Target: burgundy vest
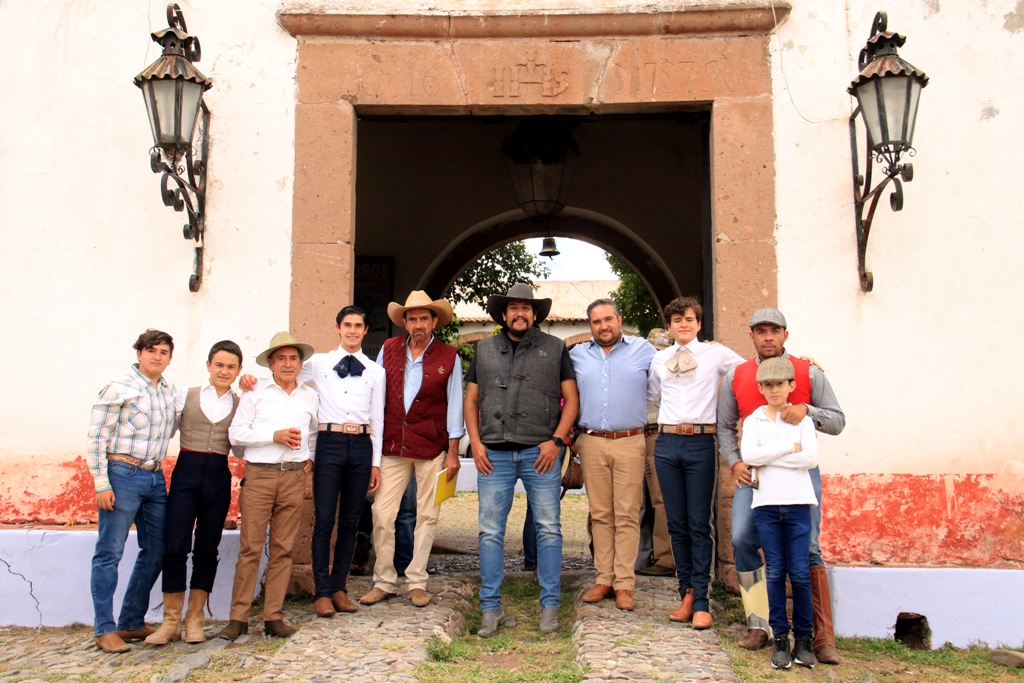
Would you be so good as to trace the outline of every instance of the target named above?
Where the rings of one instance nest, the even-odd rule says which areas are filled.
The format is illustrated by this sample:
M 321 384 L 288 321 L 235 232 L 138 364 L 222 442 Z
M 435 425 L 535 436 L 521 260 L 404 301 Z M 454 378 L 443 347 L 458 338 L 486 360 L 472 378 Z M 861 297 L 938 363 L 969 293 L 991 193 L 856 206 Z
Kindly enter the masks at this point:
M 736 367 L 733 378 L 732 389 L 737 402 L 740 423 L 759 407 L 767 405 L 767 401 L 759 390 L 756 376 L 758 365 L 755 358 Z M 794 356 L 789 356 L 795 371 L 795 389 L 789 395 L 788 402 L 793 405 L 802 404 L 812 405 L 811 398 L 811 386 L 809 374 L 810 364 Z
M 456 362 L 460 362 L 455 348 L 436 339 L 429 344 L 422 358 L 423 378 L 421 386 L 407 414 L 404 407 L 404 378 L 408 336 L 387 338 L 383 350 L 383 363 L 386 373 L 386 382 L 383 451 L 383 455 L 402 456 L 417 459 L 431 459 L 448 450 L 447 411 L 448 405 L 447 386 Z

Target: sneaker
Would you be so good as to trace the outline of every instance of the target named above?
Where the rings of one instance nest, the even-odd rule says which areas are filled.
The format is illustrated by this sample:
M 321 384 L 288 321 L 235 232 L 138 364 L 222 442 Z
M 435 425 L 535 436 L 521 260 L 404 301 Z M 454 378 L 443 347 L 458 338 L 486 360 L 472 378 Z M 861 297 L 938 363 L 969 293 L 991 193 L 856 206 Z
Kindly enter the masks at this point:
M 771 662 L 774 669 L 787 669 L 791 668 L 792 662 L 789 639 L 789 633 L 783 634 L 776 634 L 774 638 Z
M 793 649 L 793 659 L 796 664 L 809 668 L 813 668 L 817 661 L 813 648 L 811 637 L 807 636 L 799 637 L 795 637 L 795 645 Z

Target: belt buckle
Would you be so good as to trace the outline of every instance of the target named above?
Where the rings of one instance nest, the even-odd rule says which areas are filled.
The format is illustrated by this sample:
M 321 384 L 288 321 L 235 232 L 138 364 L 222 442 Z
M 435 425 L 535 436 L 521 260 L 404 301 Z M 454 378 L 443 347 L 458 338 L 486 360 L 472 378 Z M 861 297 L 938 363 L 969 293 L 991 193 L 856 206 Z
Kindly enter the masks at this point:
M 694 435 L 694 425 L 681 425 L 681 433 L 684 435 Z
M 149 459 L 151 460 L 146 460 L 141 463 L 140 466 L 144 470 L 152 472 L 157 470 L 159 467 L 159 462 L 155 460 Z
M 347 434 L 353 434 L 358 435 L 360 430 L 358 425 L 351 424 L 346 422 L 343 426 L 343 432 Z

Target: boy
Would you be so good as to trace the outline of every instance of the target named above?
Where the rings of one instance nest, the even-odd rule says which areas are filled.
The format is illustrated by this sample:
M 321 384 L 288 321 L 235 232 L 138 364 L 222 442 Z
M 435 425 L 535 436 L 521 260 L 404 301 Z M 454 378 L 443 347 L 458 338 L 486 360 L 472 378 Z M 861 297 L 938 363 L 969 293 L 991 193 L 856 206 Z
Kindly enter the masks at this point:
M 126 374 L 114 380 L 101 391 L 93 407 L 88 435 L 88 463 L 94 479 L 98 514 L 98 535 L 91 571 L 91 587 L 95 616 L 95 638 L 99 649 L 109 653 L 121 653 L 131 650 L 126 642 L 144 639 L 155 631 L 144 623 L 152 588 L 160 572 L 162 564 L 166 491 L 161 464 L 175 427 L 175 388 L 162 377 L 172 358 L 173 342 L 170 334 L 150 328 L 140 335 L 134 345 L 138 362 L 130 367 Z M 113 601 L 118 579 L 118 567 L 130 529 L 134 522 L 140 547 L 116 625 L 113 616 Z
M 760 407 L 744 420 L 740 448 L 743 462 L 756 469 L 752 479 L 754 517 L 764 554 L 769 602 L 769 623 L 774 635 L 772 662 L 774 668 L 789 669 L 793 661 L 810 669 L 816 662 L 812 644 L 812 599 L 808 550 L 811 530 L 811 507 L 817 505 L 809 470 L 817 466 L 818 451 L 813 420 L 806 415 L 798 425 L 787 424 L 780 416 L 794 387 L 794 366 L 787 358 L 775 357 L 763 360 L 756 372 L 756 381 L 769 405 Z M 787 573 L 792 587 L 794 648 L 789 650 L 789 624 L 786 611 L 786 581 Z
M 242 352 L 235 342 L 226 340 L 216 343 L 209 351 L 207 365 L 209 380 L 201 385 L 177 392 L 176 403 L 180 435 L 180 453 L 174 468 L 166 506 L 163 565 L 164 618 L 161 627 L 145 639 L 148 644 L 163 645 L 181 638 L 181 620 L 185 594 L 188 553 L 192 554 L 193 566 L 187 612 L 184 619 L 187 643 L 196 643 L 205 641 L 203 610 L 216 577 L 219 546 L 226 516 L 230 505 L 232 476 L 228 466 L 229 439 L 228 432 L 239 401 L 231 387 L 241 370 Z
M 739 355 L 723 345 L 697 341 L 702 323 L 702 307 L 694 297 L 686 297 L 672 300 L 664 311 L 675 344 L 655 354 L 650 368 L 647 399 L 649 404 L 660 403 L 654 459 L 658 480 L 662 488 L 669 533 L 671 538 L 681 605 L 668 615 L 671 621 L 690 622 L 696 630 L 711 628 L 710 595 L 714 554 L 714 503 L 718 465 L 715 437 L 716 432 L 718 387 L 726 373 L 744 361 Z

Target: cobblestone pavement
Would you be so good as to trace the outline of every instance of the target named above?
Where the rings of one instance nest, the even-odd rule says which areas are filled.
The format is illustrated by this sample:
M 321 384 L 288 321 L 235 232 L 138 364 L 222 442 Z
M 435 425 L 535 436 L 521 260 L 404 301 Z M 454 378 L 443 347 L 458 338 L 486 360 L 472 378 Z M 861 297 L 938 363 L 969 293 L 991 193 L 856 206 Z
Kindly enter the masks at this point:
M 637 576 L 634 594 L 637 606 L 633 613 L 617 610 L 613 599 L 590 605 L 582 602 L 581 595 L 593 585 L 585 583 L 578 595 L 573 627 L 573 637 L 579 651 L 578 663 L 591 666 L 584 679 L 590 683 L 617 681 L 670 681 L 677 683 L 708 681 L 727 683 L 740 683 L 740 679 L 733 673 L 730 661 L 721 646 L 721 641 L 715 630 L 695 631 L 690 625 L 671 622 L 666 615 L 680 604 L 675 579 Z
M 470 603 L 475 585 L 469 580 L 439 577 L 431 579 L 427 587 L 433 599 L 426 608 L 414 608 L 404 593 L 353 614 L 341 614 L 329 619 L 316 619 L 306 625 L 281 648 L 267 666 L 251 683 L 271 683 L 279 681 L 309 681 L 313 683 L 344 681 L 355 683 L 416 683 L 414 668 L 427 658 L 426 642 L 434 635 L 455 636 L 463 631 L 463 617 L 456 607 Z M 361 577 L 350 580 L 349 591 L 354 600 L 372 588 L 371 579 Z

